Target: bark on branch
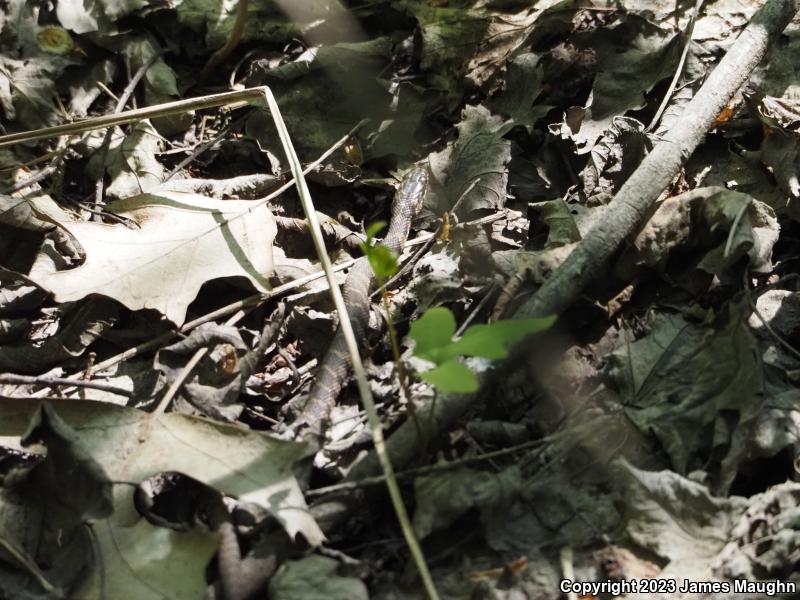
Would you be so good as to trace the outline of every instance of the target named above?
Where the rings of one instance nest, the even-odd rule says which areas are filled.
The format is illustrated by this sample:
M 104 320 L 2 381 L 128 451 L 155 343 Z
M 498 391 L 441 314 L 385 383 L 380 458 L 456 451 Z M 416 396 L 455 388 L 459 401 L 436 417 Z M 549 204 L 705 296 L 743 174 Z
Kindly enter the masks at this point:
M 752 20 L 714 70 L 696 95 L 688 104 L 674 126 L 645 158 L 609 204 L 603 218 L 585 236 L 563 264 L 543 286 L 518 308 L 514 316 L 520 318 L 561 313 L 573 303 L 588 284 L 603 274 L 607 261 L 624 240 L 636 232 L 652 209 L 656 200 L 676 176 L 682 166 L 702 141 L 715 120 L 766 54 L 770 40 L 780 34 L 800 8 L 800 0 L 769 0 L 754 16 Z

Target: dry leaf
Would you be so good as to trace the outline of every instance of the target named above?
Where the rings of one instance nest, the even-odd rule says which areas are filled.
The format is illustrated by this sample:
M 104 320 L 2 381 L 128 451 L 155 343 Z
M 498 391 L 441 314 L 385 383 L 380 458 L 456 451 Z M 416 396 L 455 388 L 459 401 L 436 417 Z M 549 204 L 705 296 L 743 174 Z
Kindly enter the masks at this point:
M 265 205 L 258 206 L 246 201 L 220 201 L 193 194 L 165 192 L 157 195 L 145 194 L 108 204 L 109 211 L 136 222 L 138 228 L 91 222 L 65 222 L 61 224 L 82 246 L 86 254 L 86 261 L 77 268 L 54 272 L 45 256 L 41 253 L 29 276 L 32 280 L 53 293 L 59 302 L 78 300 L 94 293 L 112 297 L 133 310 L 148 308 L 159 310 L 179 326 L 184 322 L 187 308 L 203 284 L 211 279 L 234 276 L 247 277 L 260 292 L 269 289 L 267 277 L 273 270 L 272 244 L 276 231 L 274 218 Z

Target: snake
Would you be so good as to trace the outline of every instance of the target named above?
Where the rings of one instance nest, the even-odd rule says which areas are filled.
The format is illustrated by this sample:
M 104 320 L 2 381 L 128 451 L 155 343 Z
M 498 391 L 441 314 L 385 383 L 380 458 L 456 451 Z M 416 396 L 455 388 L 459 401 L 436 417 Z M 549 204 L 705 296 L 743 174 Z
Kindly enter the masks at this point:
M 305 405 L 296 422 L 306 426 L 317 432 L 327 420 L 339 394 L 349 380 L 352 362 L 341 326 L 339 326 L 321 364 Z M 398 255 L 406 242 L 413 219 L 421 209 L 428 185 L 428 175 L 425 167 L 413 167 L 403 178 L 394 197 L 388 230 L 381 244 Z M 375 284 L 375 276 L 366 257 L 362 257 L 352 265 L 344 284 L 343 296 L 356 340 L 364 340 L 369 320 L 370 293 Z

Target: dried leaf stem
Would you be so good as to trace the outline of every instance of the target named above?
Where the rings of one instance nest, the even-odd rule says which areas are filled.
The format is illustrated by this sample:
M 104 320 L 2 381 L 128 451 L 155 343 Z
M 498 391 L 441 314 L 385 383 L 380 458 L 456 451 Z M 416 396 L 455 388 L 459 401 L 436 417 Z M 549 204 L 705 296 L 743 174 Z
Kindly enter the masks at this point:
M 34 376 L 6 373 L 0 374 L 0 383 L 16 385 L 29 385 L 33 384 L 44 385 L 48 387 L 66 386 L 75 387 L 96 389 L 125 397 L 130 397 L 134 394 L 132 391 L 110 384 L 99 381 L 90 381 L 78 379 L 44 376 Z
M 115 113 L 89 118 L 61 125 L 0 136 L 0 148 L 20 143 L 80 133 L 135 122 L 146 119 L 168 116 L 194 110 L 261 101 L 263 97 L 262 88 L 248 88 L 248 89 L 209 95 L 190 99 L 186 99 Z
M 667 107 L 683 71 L 691 42 L 696 19 L 702 7 L 704 0 L 696 0 L 696 2 L 685 30 L 684 34 L 686 38 L 678 66 L 668 89 L 664 96 L 662 102 L 645 131 L 649 132 L 653 130 L 659 122 L 663 113 Z
M 340 326 L 345 338 L 351 357 L 360 397 L 367 414 L 377 456 L 384 474 L 391 501 L 413 559 L 415 563 L 424 587 L 429 598 L 435 600 L 439 598 L 421 548 L 411 525 L 385 444 L 381 422 L 374 402 L 360 355 L 358 345 L 341 291 L 335 281 L 331 261 L 327 254 L 321 229 L 308 187 L 302 173 L 302 167 L 293 146 L 278 106 L 269 88 L 265 86 L 262 89 L 296 182 L 303 209 L 310 226 L 310 231 L 314 245 L 329 284 L 330 292 L 340 320 Z

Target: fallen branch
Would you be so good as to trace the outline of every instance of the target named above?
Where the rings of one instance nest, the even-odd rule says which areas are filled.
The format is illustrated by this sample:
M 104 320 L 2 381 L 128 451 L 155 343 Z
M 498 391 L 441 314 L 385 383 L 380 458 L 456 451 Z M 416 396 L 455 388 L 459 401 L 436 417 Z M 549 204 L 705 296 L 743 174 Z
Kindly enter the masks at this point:
M 606 263 L 625 239 L 632 237 L 652 210 L 657 199 L 673 180 L 683 165 L 702 141 L 715 120 L 765 55 L 770 40 L 782 32 L 800 7 L 800 0 L 769 0 L 757 13 L 677 120 L 675 125 L 645 158 L 609 204 L 603 217 L 586 235 L 558 270 L 525 302 L 518 308 L 514 316 L 520 318 L 561 313 L 572 304 L 589 284 L 603 274 Z
M 21 385 L 45 385 L 49 387 L 66 386 L 96 389 L 118 395 L 129 397 L 134 396 L 133 391 L 122 388 L 121 387 L 99 381 L 92 381 L 76 379 L 71 379 L 63 377 L 37 376 L 4 373 L 0 375 L 0 383 L 4 384 Z
M 630 177 L 607 207 L 605 215 L 586 235 L 562 265 L 514 314 L 515 319 L 561 313 L 569 307 L 589 284 L 604 273 L 607 262 L 624 240 L 634 234 L 649 214 L 657 199 L 678 173 L 681 167 L 701 142 L 719 114 L 765 55 L 770 40 L 780 34 L 800 8 L 800 0 L 769 0 L 756 14 L 696 95 L 688 104 L 674 127 L 654 148 Z M 486 368 L 477 374 L 482 384 L 481 390 L 473 394 L 442 394 L 433 405 L 419 411 L 420 420 L 428 425 L 427 436 L 434 436 L 449 429 L 466 411 L 491 394 L 492 371 Z M 414 424 L 407 421 L 387 441 L 387 451 L 394 465 L 400 469 L 419 456 L 420 442 Z M 344 480 L 351 481 L 376 475 L 378 464 L 373 451 L 355 466 Z M 528 353 L 524 340 L 516 346 L 506 364 L 519 364 L 519 359 Z

